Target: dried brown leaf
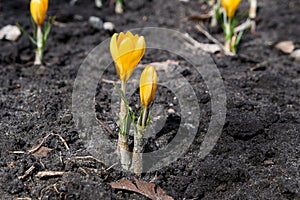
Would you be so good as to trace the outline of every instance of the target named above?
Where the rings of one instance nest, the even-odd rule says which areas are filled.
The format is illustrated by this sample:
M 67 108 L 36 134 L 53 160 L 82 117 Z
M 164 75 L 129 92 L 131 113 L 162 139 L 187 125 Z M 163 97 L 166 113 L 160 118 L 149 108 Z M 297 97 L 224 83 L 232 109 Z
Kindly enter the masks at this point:
M 123 178 L 117 182 L 114 182 L 110 183 L 111 187 L 115 189 L 118 189 L 132 191 L 143 195 L 153 200 L 174 200 L 171 196 L 167 195 L 164 190 L 163 190 L 158 186 L 156 187 L 154 183 L 152 183 L 136 179 L 135 180 L 135 184 L 128 180 Z
M 53 149 L 43 146 L 41 146 L 36 152 L 32 154 L 33 156 L 37 158 L 40 157 L 47 157 L 48 153 Z
M 293 42 L 291 41 L 283 41 L 278 43 L 277 43 L 275 47 L 276 48 L 281 51 L 287 54 L 288 54 L 292 53 L 295 47 Z

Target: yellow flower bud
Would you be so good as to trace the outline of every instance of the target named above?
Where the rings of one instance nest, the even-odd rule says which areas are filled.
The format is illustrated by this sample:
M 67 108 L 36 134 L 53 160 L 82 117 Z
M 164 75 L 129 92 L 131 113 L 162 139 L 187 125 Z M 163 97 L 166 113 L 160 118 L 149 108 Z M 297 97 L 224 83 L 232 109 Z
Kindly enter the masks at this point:
M 31 0 L 30 5 L 30 11 L 33 19 L 35 23 L 39 26 L 41 26 L 43 24 L 46 14 L 48 7 L 48 0 Z
M 143 36 L 135 35 L 128 31 L 125 35 L 122 31 L 120 34 L 115 33 L 112 37 L 110 43 L 110 50 L 111 54 L 116 66 L 116 70 L 118 74 L 121 81 L 123 82 L 127 82 L 138 63 L 139 63 L 145 52 L 145 48 L 146 44 Z
M 140 98 L 141 102 L 144 107 L 148 107 L 153 101 L 157 86 L 157 81 L 158 79 L 155 67 L 149 65 L 147 66 L 146 66 L 141 75 L 140 80 Z
M 240 3 L 240 0 L 222 0 L 222 5 L 226 12 L 226 14 L 229 19 L 233 17 L 235 14 L 236 10 L 238 7 Z

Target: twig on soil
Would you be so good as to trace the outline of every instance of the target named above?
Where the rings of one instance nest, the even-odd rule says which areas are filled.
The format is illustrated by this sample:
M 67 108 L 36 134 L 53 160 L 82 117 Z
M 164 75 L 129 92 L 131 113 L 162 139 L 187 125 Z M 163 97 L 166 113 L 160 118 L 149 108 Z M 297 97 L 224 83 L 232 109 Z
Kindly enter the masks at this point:
M 154 183 L 157 179 L 158 178 L 157 173 L 157 171 L 155 175 L 150 181 L 150 183 Z
M 249 19 L 245 21 L 245 22 L 234 28 L 234 33 L 236 34 L 241 31 L 243 31 L 251 27 L 251 20 Z
M 85 169 L 81 167 L 80 167 L 77 169 L 81 171 L 87 176 L 89 175 Z
M 61 163 L 63 164 L 63 162 L 61 152 L 59 152 L 59 158 Z
M 69 149 L 69 147 L 67 143 L 62 136 L 56 133 L 51 133 L 47 135 L 46 135 L 39 144 L 31 149 L 28 150 L 28 153 L 32 154 L 33 153 L 40 149 L 40 148 L 49 136 L 54 135 L 54 136 L 58 136 L 68 151 Z
M 24 151 L 8 151 L 8 153 L 17 154 L 26 154 L 28 152 Z
M 253 67 L 250 68 L 250 71 L 260 71 L 265 70 L 269 63 L 268 61 L 264 61 L 262 62 L 257 64 Z
M 35 167 L 33 164 L 29 169 L 28 168 L 22 176 L 18 176 L 18 179 L 22 180 L 23 179 L 27 177 L 35 168 Z
M 219 46 L 220 46 L 220 47 L 224 52 L 225 50 L 225 48 L 223 44 L 222 44 L 207 31 L 205 29 L 201 24 L 198 24 L 194 27 L 203 34 L 210 40 Z
M 104 170 L 104 171 L 108 171 L 115 166 L 119 164 L 120 163 L 115 163 L 109 167 L 105 169 Z
M 21 198 L 23 197 L 17 197 L 16 200 L 33 200 L 31 198 L 27 197 Z
M 222 44 L 215 38 L 200 24 L 199 24 L 195 26 L 196 30 L 200 31 L 203 34 L 210 40 L 219 46 L 222 51 L 225 55 L 231 56 L 235 55 L 232 53 L 227 51 L 224 45 Z
M 116 81 L 105 79 L 100 80 L 105 83 L 114 84 L 116 84 L 120 82 L 121 81 Z
M 108 133 L 114 137 L 116 137 L 116 133 L 115 135 L 114 133 L 109 126 L 108 126 L 103 122 L 97 118 L 96 117 L 96 121 L 108 132 L 110 132 Z
M 39 144 L 31 149 L 28 150 L 28 153 L 32 154 L 33 153 L 39 149 L 46 140 L 51 134 L 49 134 L 45 136 Z
M 96 158 L 92 156 L 78 156 L 74 157 L 68 159 L 72 160 L 76 159 L 74 160 L 79 159 L 92 159 L 104 165 L 104 162 L 100 160 L 99 160 Z
M 55 20 L 53 23 L 54 26 L 58 26 L 60 28 L 65 28 L 67 26 L 66 23 L 59 22 Z
M 46 168 L 41 159 L 39 159 L 39 162 L 44 169 L 46 169 Z
M 58 136 L 65 146 L 68 151 L 70 149 L 67 143 L 64 138 L 60 135 L 56 133 L 52 133 L 50 134 Z
M 62 176 L 66 173 L 68 172 L 58 171 L 41 171 L 39 172 L 34 176 L 38 178 L 51 177 L 58 176 Z
M 140 64 L 139 63 L 138 68 L 144 68 L 148 65 L 152 65 L 156 67 L 154 68 L 158 71 L 165 71 L 167 74 L 169 70 L 169 65 L 179 65 L 179 61 L 173 60 L 169 60 L 168 58 L 168 60 L 160 62 L 154 62 L 147 64 Z
M 58 190 L 56 186 L 58 183 L 57 181 L 56 183 L 48 186 L 42 189 L 40 193 L 40 197 L 37 199 L 42 200 L 45 192 L 46 191 L 52 188 L 53 188 L 53 189 L 57 194 L 61 194 Z

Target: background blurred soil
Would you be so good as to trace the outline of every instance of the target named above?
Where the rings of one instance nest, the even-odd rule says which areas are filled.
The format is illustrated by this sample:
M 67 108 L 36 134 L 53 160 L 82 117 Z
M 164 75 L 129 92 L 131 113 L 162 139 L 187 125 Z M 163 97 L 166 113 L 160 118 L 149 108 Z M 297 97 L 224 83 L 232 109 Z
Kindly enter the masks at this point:
M 55 15 L 58 25 L 54 26 L 45 51 L 45 70 L 40 74 L 32 64 L 34 57 L 33 46 L 24 35 L 17 42 L 0 41 L 0 181 L 0 199 L 14 199 L 18 197 L 28 197 L 35 199 L 146 199 L 146 197 L 130 192 L 113 190 L 108 183 L 133 175 L 111 169 L 92 159 L 75 159 L 76 157 L 89 155 L 80 139 L 71 115 L 71 99 L 73 83 L 80 65 L 89 52 L 102 41 L 110 37 L 113 33 L 92 28 L 88 22 L 89 16 L 97 16 L 104 20 L 115 24 L 117 32 L 139 27 L 164 27 L 188 33 L 195 39 L 201 42 L 210 42 L 194 28 L 196 23 L 187 19 L 188 16 L 206 12 L 204 1 L 194 1 L 182 2 L 178 0 L 167 1 L 153 0 L 149 1 L 143 0 L 128 1 L 124 7 L 125 11 L 122 15 L 114 15 L 114 8 L 110 6 L 108 1 L 104 1 L 103 9 L 96 8 L 91 0 L 79 0 L 71 7 L 68 1 L 50 0 L 48 15 Z M 152 180 L 169 194 L 176 199 L 299 199 L 300 178 L 299 174 L 300 136 L 300 63 L 273 47 L 278 41 L 291 40 L 299 47 L 300 19 L 300 2 L 296 0 L 285 1 L 275 0 L 266 0 L 258 2 L 259 8 L 257 20 L 257 34 L 246 33 L 241 42 L 238 55 L 233 57 L 212 55 L 223 77 L 227 95 L 227 116 L 222 135 L 214 149 L 205 159 L 198 159 L 199 147 L 208 125 L 210 114 L 210 97 L 206 91 L 207 87 L 193 71 L 186 67 L 180 72 L 190 80 L 199 80 L 196 89 L 202 113 L 198 135 L 186 154 L 171 165 L 156 172 L 146 174 L 141 178 L 147 181 Z M 18 22 L 24 26 L 26 30 L 30 30 L 29 1 L 19 0 L 9 1 L 0 2 L 0 27 Z M 65 139 L 71 150 L 68 150 L 57 136 L 50 136 L 43 145 L 52 149 L 45 157 L 39 158 L 29 154 L 14 154 L 9 151 L 26 151 L 36 145 L 49 133 L 57 133 Z M 169 114 L 168 129 L 176 129 L 180 120 L 176 102 L 170 105 L 173 100 L 174 94 L 163 95 L 165 91 L 161 87 L 155 101 L 163 103 L 166 109 L 172 108 L 177 112 Z M 112 89 L 103 87 L 96 95 L 97 104 L 96 109 L 98 118 L 109 124 L 110 117 L 104 115 L 109 108 L 109 95 Z M 61 177 L 40 179 L 34 176 L 42 170 L 64 171 L 69 172 Z M 167 55 L 149 51 L 141 63 L 164 61 L 168 59 Z M 36 168 L 24 179 L 17 178 L 32 166 Z M 248 1 L 241 1 L 240 12 L 247 11 Z M 211 30 L 214 36 L 222 41 L 222 33 L 218 30 Z M 111 79 L 117 80 L 114 69 L 106 75 Z M 117 134 L 117 126 L 112 122 L 109 127 Z M 156 149 L 149 142 L 149 149 Z

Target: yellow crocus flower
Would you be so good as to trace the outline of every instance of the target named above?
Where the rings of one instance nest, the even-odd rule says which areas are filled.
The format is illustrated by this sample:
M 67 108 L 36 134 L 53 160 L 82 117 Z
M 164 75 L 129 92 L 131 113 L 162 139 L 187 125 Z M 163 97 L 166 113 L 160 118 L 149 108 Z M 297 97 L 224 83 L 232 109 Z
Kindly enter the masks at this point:
M 153 66 L 147 65 L 149 66 L 146 66 L 141 75 L 140 80 L 140 98 L 142 105 L 146 108 L 153 102 L 155 93 L 156 92 L 157 84 L 158 77 L 154 66 Z
M 126 83 L 130 77 L 133 71 L 143 56 L 145 52 L 145 47 L 146 45 L 145 40 L 143 36 L 135 35 L 133 35 L 129 30 L 125 35 L 122 31 L 120 34 L 115 33 L 112 37 L 110 43 L 110 50 L 111 54 L 116 66 L 116 70 L 119 76 L 120 80 L 124 83 Z
M 238 7 L 240 3 L 240 0 L 222 0 L 222 5 L 226 12 L 226 14 L 229 19 L 233 17 L 235 14 L 236 10 Z
M 31 0 L 30 5 L 30 11 L 33 19 L 35 23 L 39 26 L 41 26 L 43 24 L 46 14 L 48 7 L 48 0 Z

